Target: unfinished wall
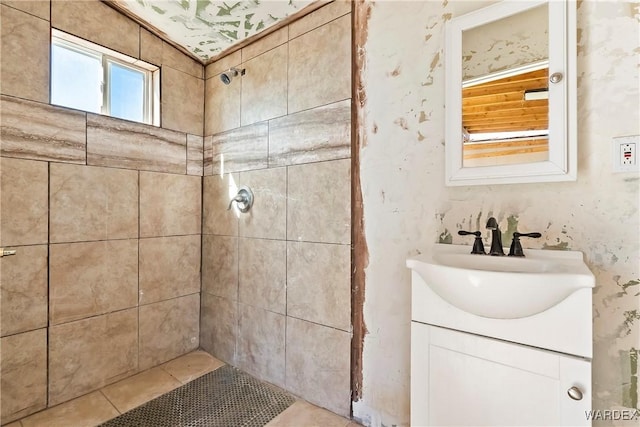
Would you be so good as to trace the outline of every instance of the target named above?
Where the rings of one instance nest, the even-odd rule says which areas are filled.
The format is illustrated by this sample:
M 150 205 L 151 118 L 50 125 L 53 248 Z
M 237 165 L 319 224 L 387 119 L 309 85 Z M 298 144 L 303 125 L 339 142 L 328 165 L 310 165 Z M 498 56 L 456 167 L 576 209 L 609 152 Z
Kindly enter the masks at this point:
M 3 1 L 0 7 L 2 30 L 0 83 L 1 157 L 0 246 L 15 249 L 17 255 L 1 259 L 1 420 L 3 424 L 86 393 L 199 347 L 199 314 L 203 105 L 191 101 L 204 98 L 203 67 L 100 2 Z M 49 105 L 49 55 L 51 26 L 162 67 L 162 128 L 144 125 Z
M 206 67 L 205 172 L 203 188 L 203 273 L 201 319 L 201 346 L 215 356 L 269 382 L 281 386 L 314 403 L 346 416 L 350 413 L 350 347 L 351 343 L 350 290 L 350 266 L 351 32 L 351 4 L 339 1 L 328 5 L 244 48 Z M 255 204 L 249 213 L 241 214 L 236 210 L 226 211 L 229 201 L 243 184 L 249 186 L 255 194 Z M 232 66 L 246 69 L 246 74 L 225 87 L 218 75 Z
M 469 243 L 455 234 L 458 229 L 482 229 L 489 215 L 497 217 L 502 230 L 541 231 L 544 238 L 522 243 L 534 248 L 583 250 L 586 263 L 595 275 L 594 310 L 593 409 L 638 408 L 637 372 L 639 343 L 638 318 L 639 249 L 638 174 L 612 174 L 611 169 L 611 138 L 619 136 L 639 134 L 639 83 L 637 60 L 639 34 L 637 2 L 578 2 L 578 91 L 579 169 L 577 182 L 448 188 L 444 186 L 444 78 L 443 23 L 454 14 L 455 2 L 439 2 L 393 2 L 357 3 L 358 16 L 368 17 L 368 27 L 358 28 L 357 49 L 363 49 L 364 66 L 361 72 L 365 103 L 357 113 L 364 133 L 360 155 L 365 231 L 370 258 L 366 274 L 365 322 L 369 331 L 364 344 L 363 397 L 354 404 L 354 415 L 369 425 L 408 425 L 410 400 L 410 274 L 404 259 L 424 251 L 437 242 Z

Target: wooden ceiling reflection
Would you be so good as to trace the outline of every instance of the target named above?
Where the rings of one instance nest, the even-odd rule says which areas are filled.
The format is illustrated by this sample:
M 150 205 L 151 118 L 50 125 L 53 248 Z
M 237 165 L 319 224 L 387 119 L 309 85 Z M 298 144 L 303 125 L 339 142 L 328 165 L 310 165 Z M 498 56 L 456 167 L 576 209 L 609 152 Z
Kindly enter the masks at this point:
M 505 132 L 528 130 L 541 130 L 548 129 L 548 99 L 540 100 L 525 101 L 524 96 L 525 91 L 548 88 L 548 68 L 525 73 L 519 75 L 500 79 L 462 89 L 462 115 L 463 127 L 470 133 Z

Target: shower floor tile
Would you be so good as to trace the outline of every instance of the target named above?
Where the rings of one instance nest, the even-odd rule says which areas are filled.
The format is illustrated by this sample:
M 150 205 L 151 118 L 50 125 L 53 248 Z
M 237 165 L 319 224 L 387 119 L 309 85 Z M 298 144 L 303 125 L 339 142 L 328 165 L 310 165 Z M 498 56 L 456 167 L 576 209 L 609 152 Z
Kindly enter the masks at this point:
M 166 363 L 105 387 L 101 389 L 24 418 L 5 427 L 87 427 L 96 426 L 117 417 L 127 411 L 219 368 L 225 364 L 204 351 L 195 351 Z M 334 427 L 357 427 L 359 424 L 299 399 L 266 425 L 266 427 L 290 427 L 311 426 Z

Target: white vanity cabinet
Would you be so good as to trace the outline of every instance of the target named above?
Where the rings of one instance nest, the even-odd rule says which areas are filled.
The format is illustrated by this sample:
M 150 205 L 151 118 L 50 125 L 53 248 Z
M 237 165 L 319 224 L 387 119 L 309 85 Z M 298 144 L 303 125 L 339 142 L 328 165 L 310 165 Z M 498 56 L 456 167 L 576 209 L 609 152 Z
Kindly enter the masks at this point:
M 425 324 L 412 321 L 411 418 L 412 426 L 517 426 L 521 425 L 552 426 L 569 425 L 573 426 L 588 425 L 585 414 L 590 410 L 591 366 L 588 360 L 536 348 Z M 574 399 L 567 393 L 573 386 Z M 580 390 L 581 400 L 574 400 L 580 395 L 574 390 Z

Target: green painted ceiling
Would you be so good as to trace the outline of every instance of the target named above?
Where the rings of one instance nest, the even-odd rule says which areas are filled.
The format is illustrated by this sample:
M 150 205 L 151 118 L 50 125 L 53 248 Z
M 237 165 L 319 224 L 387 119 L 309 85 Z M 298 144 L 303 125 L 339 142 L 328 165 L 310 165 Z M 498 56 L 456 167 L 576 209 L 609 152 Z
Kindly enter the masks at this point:
M 170 39 L 205 61 L 238 42 L 259 32 L 310 4 L 313 0 L 232 0 L 228 1 L 208 0 L 116 0 L 115 3 L 164 33 Z

